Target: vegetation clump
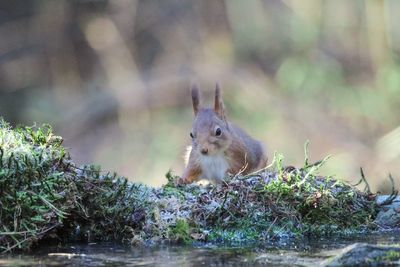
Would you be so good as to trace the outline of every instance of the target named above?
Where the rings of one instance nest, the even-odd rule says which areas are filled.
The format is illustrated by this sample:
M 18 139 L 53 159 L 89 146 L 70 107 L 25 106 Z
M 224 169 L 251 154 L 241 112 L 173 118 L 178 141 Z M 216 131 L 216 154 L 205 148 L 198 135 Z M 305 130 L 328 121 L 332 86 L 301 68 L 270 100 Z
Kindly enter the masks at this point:
M 62 138 L 54 135 L 50 126 L 12 128 L 0 119 L 0 252 L 31 248 L 37 241 L 56 238 L 63 240 L 121 240 L 134 244 L 141 243 L 178 242 L 189 243 L 195 241 L 224 242 L 262 241 L 273 238 L 313 235 L 317 236 L 373 229 L 373 221 L 378 209 L 374 193 L 359 191 L 354 187 L 332 178 L 317 175 L 318 169 L 327 159 L 310 165 L 307 156 L 303 168 L 283 167 L 283 156 L 275 155 L 272 164 L 268 168 L 246 176 L 238 174 L 230 176 L 222 185 L 213 186 L 185 185 L 175 185 L 176 178 L 171 173 L 167 174 L 168 183 L 159 189 L 129 182 L 126 178 L 114 174 L 102 172 L 100 168 L 92 165 L 80 167 L 75 165 L 62 145 Z
M 76 167 L 62 145 L 62 138 L 53 134 L 50 126 L 46 125 L 42 127 L 20 127 L 12 130 L 6 122 L 0 120 L 0 251 L 8 251 L 18 248 L 28 248 L 37 241 L 46 238 L 62 237 L 68 239 L 85 238 L 89 240 L 101 238 L 111 240 L 124 238 L 129 228 L 139 228 L 143 219 L 144 209 L 148 199 L 146 196 L 150 189 L 141 185 L 129 183 L 126 179 L 115 174 L 102 174 L 97 166 Z

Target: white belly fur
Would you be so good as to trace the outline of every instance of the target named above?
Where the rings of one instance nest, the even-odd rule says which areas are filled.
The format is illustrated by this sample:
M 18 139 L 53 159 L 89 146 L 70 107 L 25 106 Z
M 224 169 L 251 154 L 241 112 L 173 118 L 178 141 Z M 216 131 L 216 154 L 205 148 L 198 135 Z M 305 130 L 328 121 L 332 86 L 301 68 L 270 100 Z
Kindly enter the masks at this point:
M 222 181 L 229 167 L 229 165 L 227 161 L 223 155 L 216 155 L 212 156 L 200 156 L 200 163 L 202 171 L 202 178 L 205 179 L 218 183 Z

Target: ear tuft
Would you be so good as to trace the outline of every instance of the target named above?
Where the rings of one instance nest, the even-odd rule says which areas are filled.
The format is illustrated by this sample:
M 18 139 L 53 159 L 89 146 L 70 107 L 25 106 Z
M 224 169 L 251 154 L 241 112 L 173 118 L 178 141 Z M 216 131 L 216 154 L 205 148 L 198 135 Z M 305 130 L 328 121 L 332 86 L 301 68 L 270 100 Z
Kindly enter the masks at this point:
M 196 84 L 194 84 L 193 86 L 192 84 L 191 91 L 192 101 L 194 113 L 196 116 L 198 112 L 200 107 L 200 99 L 199 90 Z
M 219 85 L 219 83 L 216 83 L 215 93 L 215 97 L 214 110 L 217 114 L 222 120 L 226 121 L 225 113 L 225 109 L 224 104 L 222 98 L 221 89 Z

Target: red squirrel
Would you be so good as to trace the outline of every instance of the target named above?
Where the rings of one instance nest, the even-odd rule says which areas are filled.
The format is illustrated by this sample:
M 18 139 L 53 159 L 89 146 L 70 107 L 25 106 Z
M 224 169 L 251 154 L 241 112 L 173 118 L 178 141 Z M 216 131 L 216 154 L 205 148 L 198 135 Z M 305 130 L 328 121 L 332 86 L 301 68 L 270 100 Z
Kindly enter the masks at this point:
M 261 143 L 248 135 L 245 131 L 238 127 L 227 121 L 226 114 L 219 85 L 217 83 L 215 91 L 215 99 L 214 108 L 205 108 L 201 106 L 198 87 L 194 85 L 191 90 L 192 103 L 195 117 L 190 134 L 192 141 L 192 146 L 188 148 L 186 159 L 187 164 L 183 174 L 180 180 L 181 183 L 191 183 L 201 179 L 205 179 L 215 183 L 220 183 L 227 173 L 235 174 L 239 173 L 246 174 L 265 168 L 267 163 L 267 156 Z

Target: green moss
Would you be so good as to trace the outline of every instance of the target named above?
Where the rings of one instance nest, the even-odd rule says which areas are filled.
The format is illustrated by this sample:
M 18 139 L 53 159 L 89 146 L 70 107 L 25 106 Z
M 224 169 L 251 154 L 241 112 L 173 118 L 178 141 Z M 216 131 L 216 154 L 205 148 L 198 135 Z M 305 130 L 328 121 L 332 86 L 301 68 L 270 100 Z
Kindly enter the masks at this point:
M 177 219 L 175 225 L 171 225 L 169 228 L 168 235 L 169 239 L 176 242 L 186 243 L 186 244 L 190 242 L 191 240 L 189 229 L 189 225 L 185 219 Z
M 382 261 L 391 261 L 389 262 L 396 261 L 400 261 L 400 251 L 397 251 L 392 250 L 385 252 L 385 253 L 381 258 Z
M 212 230 L 209 235 L 207 240 L 212 242 L 225 243 L 231 244 L 236 243 L 251 243 L 259 241 L 259 231 L 250 228 L 248 229 L 243 228 L 237 229 L 217 229 L 219 228 Z
M 115 174 L 103 174 L 98 166 L 90 166 L 76 167 L 62 145 L 62 138 L 53 134 L 50 126 L 46 125 L 42 127 L 19 127 L 14 130 L 5 122 L 0 119 L 0 201 L 2 208 L 0 215 L 0 250 L 7 251 L 16 248 L 28 248 L 38 240 L 57 234 L 67 239 L 108 239 L 123 238 L 128 227 L 136 227 L 141 221 L 133 215 L 141 212 L 147 204 L 145 195 L 149 188 L 139 185 L 128 183 L 126 179 Z
M 326 161 L 329 157 L 313 164 L 308 164 L 307 143 L 305 149 L 305 163 L 303 167 L 299 169 L 292 167 L 283 167 L 282 163 L 283 159 L 283 155 L 275 155 L 272 168 L 277 172 L 276 179 L 265 184 L 258 192 L 271 203 L 283 210 L 284 216 L 294 218 L 293 222 L 300 222 L 297 224 L 293 224 L 290 228 L 292 232 L 298 232 L 301 234 L 324 235 L 346 229 L 358 228 L 362 225 L 369 225 L 378 210 L 374 201 L 374 197 L 371 193 L 358 191 L 353 187 L 330 177 L 325 177 L 317 175 L 318 170 Z M 300 228 L 300 232 L 295 230 Z

